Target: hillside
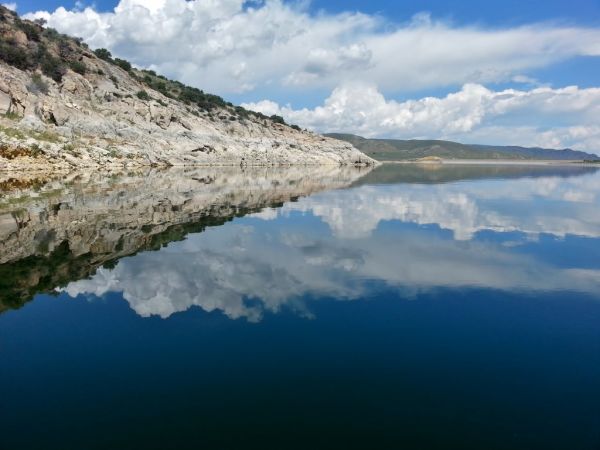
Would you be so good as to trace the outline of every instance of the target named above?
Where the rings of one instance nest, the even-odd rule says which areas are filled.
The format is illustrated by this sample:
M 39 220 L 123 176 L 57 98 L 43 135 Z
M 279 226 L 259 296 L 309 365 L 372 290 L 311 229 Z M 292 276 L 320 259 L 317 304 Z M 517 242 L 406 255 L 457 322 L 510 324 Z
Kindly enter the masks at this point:
M 412 160 L 429 157 L 438 157 L 446 159 L 469 159 L 516 160 L 600 160 L 599 156 L 580 151 L 568 149 L 558 150 L 512 146 L 471 145 L 441 140 L 406 140 L 384 139 L 367 139 L 356 135 L 331 133 L 326 136 L 348 142 L 369 156 L 380 161 Z
M 21 19 L 13 12 L 0 5 L 0 170 L 41 169 L 70 169 L 76 167 L 94 167 L 158 165 L 258 165 L 370 164 L 372 160 L 346 143 L 318 135 L 287 124 L 278 116 L 269 117 L 237 107 L 219 97 L 168 79 L 151 71 L 139 70 L 126 61 L 112 56 L 106 49 L 91 50 L 83 41 L 58 33 L 40 21 L 34 22 Z

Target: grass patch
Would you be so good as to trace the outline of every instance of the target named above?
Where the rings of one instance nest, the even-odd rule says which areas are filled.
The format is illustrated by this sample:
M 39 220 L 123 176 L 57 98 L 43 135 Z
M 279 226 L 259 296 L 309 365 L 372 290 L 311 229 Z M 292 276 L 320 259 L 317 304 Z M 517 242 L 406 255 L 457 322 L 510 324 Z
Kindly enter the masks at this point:
M 15 112 L 9 111 L 4 114 L 3 117 L 10 120 L 18 120 L 22 118 L 19 114 Z
M 41 132 L 33 132 L 31 133 L 31 137 L 35 138 L 35 139 L 51 143 L 56 143 L 60 142 L 60 139 L 58 135 L 49 131 L 45 131 Z
M 11 138 L 20 139 L 25 139 L 26 135 L 18 129 L 14 128 L 0 126 L 0 132 L 2 132 L 7 136 Z

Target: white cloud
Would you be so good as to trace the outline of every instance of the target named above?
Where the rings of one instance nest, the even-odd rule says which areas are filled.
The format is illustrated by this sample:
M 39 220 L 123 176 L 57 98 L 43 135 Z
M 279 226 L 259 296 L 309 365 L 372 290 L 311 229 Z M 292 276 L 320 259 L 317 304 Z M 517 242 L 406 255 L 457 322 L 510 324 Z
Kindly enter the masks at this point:
M 600 127 L 597 122 L 600 115 L 600 88 L 581 89 L 575 86 L 558 89 L 540 87 L 529 90 L 508 89 L 501 91 L 493 91 L 479 84 L 465 84 L 461 90 L 441 98 L 430 97 L 402 102 L 387 99 L 374 85 L 352 83 L 337 87 L 320 107 L 298 110 L 269 101 L 245 104 L 247 108 L 270 114 L 280 114 L 293 123 L 323 132 L 344 131 L 359 134 L 367 137 L 382 136 L 401 138 L 434 138 L 458 140 L 464 142 L 486 142 L 504 144 L 538 146 L 554 148 L 571 147 L 594 152 L 600 152 Z
M 93 47 L 105 47 L 141 66 L 151 67 L 168 75 L 211 91 L 222 93 L 272 86 L 300 89 L 332 88 L 350 80 L 371 81 L 385 92 L 404 91 L 434 87 L 517 79 L 531 81 L 522 74 L 526 70 L 546 66 L 577 55 L 600 56 L 600 29 L 542 24 L 488 30 L 478 26 L 458 26 L 433 20 L 426 14 L 419 14 L 407 23 L 389 23 L 380 17 L 357 13 L 329 14 L 308 12 L 306 2 L 286 3 L 278 0 L 250 3 L 243 0 L 151 0 L 121 0 L 113 12 L 100 13 L 91 8 L 68 10 L 62 7 L 53 12 L 41 11 L 28 16 L 47 18 L 49 26 L 85 39 Z
M 2 7 L 3 6 L 13 11 L 16 11 L 17 9 L 17 3 L 15 2 L 11 2 L 9 3 L 2 3 Z
M 600 150 L 600 129 L 592 117 L 598 117 L 598 89 L 550 89 L 541 82 L 527 75 L 527 71 L 557 63 L 576 56 L 600 56 L 600 29 L 546 23 L 502 28 L 457 25 L 435 20 L 425 13 L 418 14 L 406 23 L 391 23 L 378 16 L 356 13 L 327 14 L 310 12 L 306 2 L 223 0 L 121 0 L 113 11 L 101 13 L 81 2 L 71 11 L 61 7 L 52 12 L 42 11 L 27 15 L 47 19 L 48 25 L 66 33 L 82 37 L 93 47 L 104 47 L 139 66 L 150 68 L 182 81 L 222 95 L 252 91 L 302 92 L 332 89 L 333 93 L 321 108 L 295 111 L 266 100 L 248 106 L 269 114 L 280 113 L 293 122 L 321 131 L 348 131 L 370 136 L 449 138 L 466 142 L 572 147 L 592 151 Z M 387 94 L 461 85 L 463 89 L 444 98 L 428 98 L 402 103 L 386 100 L 382 93 Z M 520 83 L 533 90 L 491 92 L 482 85 L 502 81 Z

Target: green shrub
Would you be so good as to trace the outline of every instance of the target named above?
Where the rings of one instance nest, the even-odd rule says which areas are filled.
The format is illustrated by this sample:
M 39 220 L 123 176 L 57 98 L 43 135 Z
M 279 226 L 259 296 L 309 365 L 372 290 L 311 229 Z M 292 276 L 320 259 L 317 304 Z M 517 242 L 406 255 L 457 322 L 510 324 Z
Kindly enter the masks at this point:
M 271 121 L 272 121 L 276 123 L 284 125 L 286 124 L 285 120 L 281 116 L 277 115 L 274 115 L 270 116 Z
M 70 68 L 75 72 L 81 75 L 85 75 L 87 70 L 86 66 L 83 62 L 79 61 L 71 61 L 70 64 Z
M 44 37 L 51 41 L 56 41 L 62 36 L 56 29 L 48 27 L 44 29 L 43 33 L 42 33 Z
M 40 30 L 38 26 L 28 22 L 20 20 L 16 22 L 17 27 L 26 34 L 28 40 L 36 42 L 40 42 L 41 35 Z
M 291 125 L 291 128 L 297 131 L 301 131 L 301 128 L 297 125 L 293 124 L 295 125 Z
M 57 82 L 61 82 L 63 77 L 66 72 L 66 68 L 64 66 L 61 61 L 49 55 L 48 54 L 41 64 L 41 69 L 44 74 L 52 79 Z
M 22 70 L 27 70 L 31 68 L 32 62 L 29 57 L 27 53 L 21 49 L 17 47 L 16 43 L 8 42 L 0 42 L 0 59 L 9 65 Z
M 136 93 L 137 97 L 142 100 L 147 101 L 151 99 L 149 95 L 146 91 L 142 90 L 141 90 Z
M 59 55 L 62 60 L 72 58 L 76 56 L 77 50 L 72 47 L 69 40 L 62 37 L 59 40 L 58 45 Z
M 94 50 L 94 54 L 99 58 L 106 61 L 111 61 L 112 57 L 112 56 L 111 52 L 104 48 L 101 48 Z
M 124 70 L 128 72 L 129 72 L 133 69 L 132 68 L 131 64 L 127 61 L 122 59 L 116 58 L 114 60 L 114 64 L 118 66 Z

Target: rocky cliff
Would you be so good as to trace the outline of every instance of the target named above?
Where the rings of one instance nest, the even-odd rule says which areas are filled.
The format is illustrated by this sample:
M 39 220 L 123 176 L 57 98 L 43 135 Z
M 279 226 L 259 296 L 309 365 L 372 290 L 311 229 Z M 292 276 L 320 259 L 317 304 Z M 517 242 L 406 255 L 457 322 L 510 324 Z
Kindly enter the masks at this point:
M 139 70 L 102 49 L 91 50 L 79 40 L 62 35 L 40 23 L 23 20 L 10 10 L 0 6 L 0 170 L 7 170 L 87 167 L 179 165 L 262 165 L 372 164 L 372 160 L 349 144 L 288 125 L 279 117 L 268 117 L 235 106 L 218 97 L 167 79 L 151 71 Z

